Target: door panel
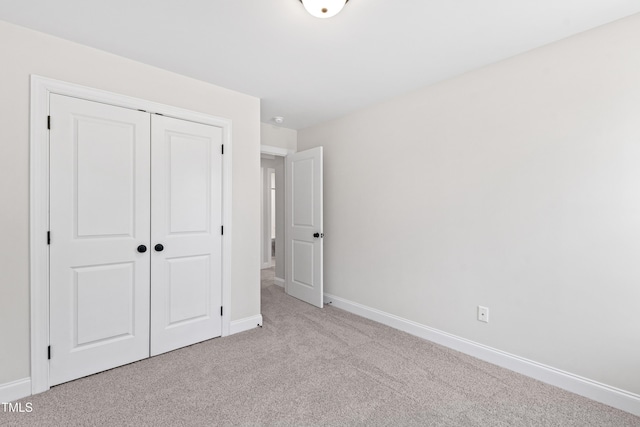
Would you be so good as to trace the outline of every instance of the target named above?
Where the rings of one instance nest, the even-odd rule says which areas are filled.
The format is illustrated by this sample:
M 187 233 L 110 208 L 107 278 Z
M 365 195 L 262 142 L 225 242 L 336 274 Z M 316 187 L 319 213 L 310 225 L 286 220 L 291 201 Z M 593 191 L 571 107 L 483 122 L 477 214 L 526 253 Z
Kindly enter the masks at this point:
M 211 229 L 211 152 L 212 148 L 210 139 L 194 135 L 187 136 L 168 131 L 166 135 L 169 153 L 169 172 L 168 181 L 170 186 L 168 194 L 171 198 L 170 203 L 169 234 L 183 233 L 209 233 Z
M 56 384 L 149 357 L 149 252 L 139 253 L 136 248 L 150 240 L 150 143 L 149 114 L 59 95 L 51 95 L 50 106 L 52 121 L 50 136 L 50 223 L 51 235 L 50 258 L 50 342 L 52 349 L 50 368 L 50 385 Z
M 291 168 L 292 174 L 291 179 L 293 194 L 292 200 L 293 214 L 292 223 L 293 227 L 310 227 L 312 230 L 314 226 L 314 177 L 314 158 L 303 158 L 299 160 L 292 160 Z
M 323 155 L 322 146 L 313 149 L 293 154 L 286 157 L 286 230 L 287 234 L 285 251 L 287 260 L 286 285 L 287 293 L 299 299 L 321 308 L 323 304 L 323 189 L 322 181 Z
M 163 244 L 163 251 L 154 251 L 152 256 L 151 273 L 152 288 L 151 301 L 151 356 L 221 335 L 221 224 L 222 200 L 221 196 L 222 138 L 222 128 L 194 123 L 161 116 L 152 116 L 152 204 L 153 216 L 151 245 Z
M 73 268 L 75 277 L 74 290 L 74 299 L 76 307 L 73 311 L 77 317 L 73 322 L 76 329 L 74 333 L 76 347 L 90 345 L 100 342 L 134 336 L 135 301 L 134 296 L 135 283 L 134 266 L 131 262 L 106 265 Z
M 211 311 L 210 302 L 210 287 L 206 286 L 211 280 L 210 270 L 211 264 L 210 255 L 183 257 L 166 260 L 169 271 L 169 283 L 167 299 L 169 312 L 168 327 L 173 327 L 188 322 L 205 320 Z
M 296 283 L 302 286 L 313 288 L 314 279 L 313 279 L 314 244 L 315 243 L 297 240 L 292 241 L 293 273 L 292 282 Z
M 78 116 L 75 120 L 77 167 L 76 191 L 77 197 L 77 237 L 120 236 L 133 236 L 134 232 L 135 156 L 135 138 L 132 138 L 135 127 L 133 123 L 122 123 L 109 120 Z

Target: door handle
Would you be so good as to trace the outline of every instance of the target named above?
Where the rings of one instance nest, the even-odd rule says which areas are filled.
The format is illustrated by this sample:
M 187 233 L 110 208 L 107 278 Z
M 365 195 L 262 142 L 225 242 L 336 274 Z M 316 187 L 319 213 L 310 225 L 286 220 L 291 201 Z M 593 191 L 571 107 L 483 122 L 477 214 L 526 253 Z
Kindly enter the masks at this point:
M 137 251 L 140 253 L 145 253 L 147 251 L 147 247 L 144 245 L 140 245 L 137 247 Z
M 162 244 L 156 244 L 154 247 L 155 251 L 159 252 L 163 251 L 164 247 Z
M 324 237 L 324 233 L 319 233 L 317 232 L 313 234 L 313 237 L 316 238 L 322 238 Z

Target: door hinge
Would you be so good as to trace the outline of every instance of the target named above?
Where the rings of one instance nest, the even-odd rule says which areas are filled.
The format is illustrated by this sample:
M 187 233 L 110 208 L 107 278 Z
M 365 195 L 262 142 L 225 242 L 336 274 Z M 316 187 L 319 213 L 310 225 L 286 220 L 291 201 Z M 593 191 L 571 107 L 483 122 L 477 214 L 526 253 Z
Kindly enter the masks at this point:
M 51 346 L 48 346 L 47 353 L 48 360 L 52 359 L 51 358 Z
M 222 144 L 221 147 L 221 154 L 224 155 L 224 144 Z
M 51 240 L 50 235 L 50 231 L 47 231 L 47 245 L 50 245 Z
M 51 127 L 51 117 L 50 114 L 47 118 L 47 129 L 51 130 L 49 129 L 51 129 L 50 125 Z
M 224 227 L 225 226 L 221 225 L 221 235 L 224 235 Z
M 220 314 L 222 317 L 223 315 L 223 308 L 221 305 Z

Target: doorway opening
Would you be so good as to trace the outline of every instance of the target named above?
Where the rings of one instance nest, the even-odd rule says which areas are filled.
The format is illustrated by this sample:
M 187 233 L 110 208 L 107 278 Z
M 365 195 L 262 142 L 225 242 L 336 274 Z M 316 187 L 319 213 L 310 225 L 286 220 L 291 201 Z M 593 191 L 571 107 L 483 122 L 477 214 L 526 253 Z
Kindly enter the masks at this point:
M 321 308 L 323 303 L 323 147 L 316 147 L 301 152 L 289 153 L 285 150 L 273 147 L 273 151 L 269 152 L 262 145 L 261 156 L 262 186 L 262 219 L 261 223 L 262 263 L 262 288 L 270 286 L 269 269 L 273 274 L 273 284 L 282 286 L 287 294 Z M 275 242 L 272 246 L 272 223 L 271 216 L 275 217 Z M 275 267 L 271 259 L 275 247 Z M 271 204 L 272 193 L 276 204 Z M 274 185 L 270 185 L 272 176 Z
M 270 149 L 263 146 L 261 157 L 261 260 L 261 287 L 264 288 L 274 284 L 284 287 L 285 279 L 284 237 L 284 221 L 285 197 L 284 193 L 285 155 L 289 153 L 283 149 L 281 153 L 274 153 L 275 146 Z

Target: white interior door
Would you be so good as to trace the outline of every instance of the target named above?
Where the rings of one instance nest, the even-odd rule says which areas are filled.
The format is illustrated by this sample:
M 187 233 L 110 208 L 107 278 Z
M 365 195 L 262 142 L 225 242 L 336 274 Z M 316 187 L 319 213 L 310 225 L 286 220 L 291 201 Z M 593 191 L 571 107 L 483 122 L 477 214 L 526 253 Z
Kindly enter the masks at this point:
M 287 237 L 285 246 L 286 262 L 286 290 L 288 294 L 318 307 L 323 308 L 323 152 L 322 146 L 286 156 L 286 212 L 285 216 Z
M 222 200 L 222 184 L 221 177 L 222 159 L 221 148 L 223 136 L 222 128 L 154 115 L 152 121 L 152 208 L 153 214 L 151 238 L 151 284 L 151 356 L 222 335 L 221 298 Z
M 149 356 L 149 251 L 139 252 L 138 245 L 148 245 L 150 232 L 150 140 L 149 117 L 146 113 L 58 95 L 50 95 L 51 126 L 50 141 L 50 339 L 52 357 L 50 363 L 50 386 L 138 360 Z

